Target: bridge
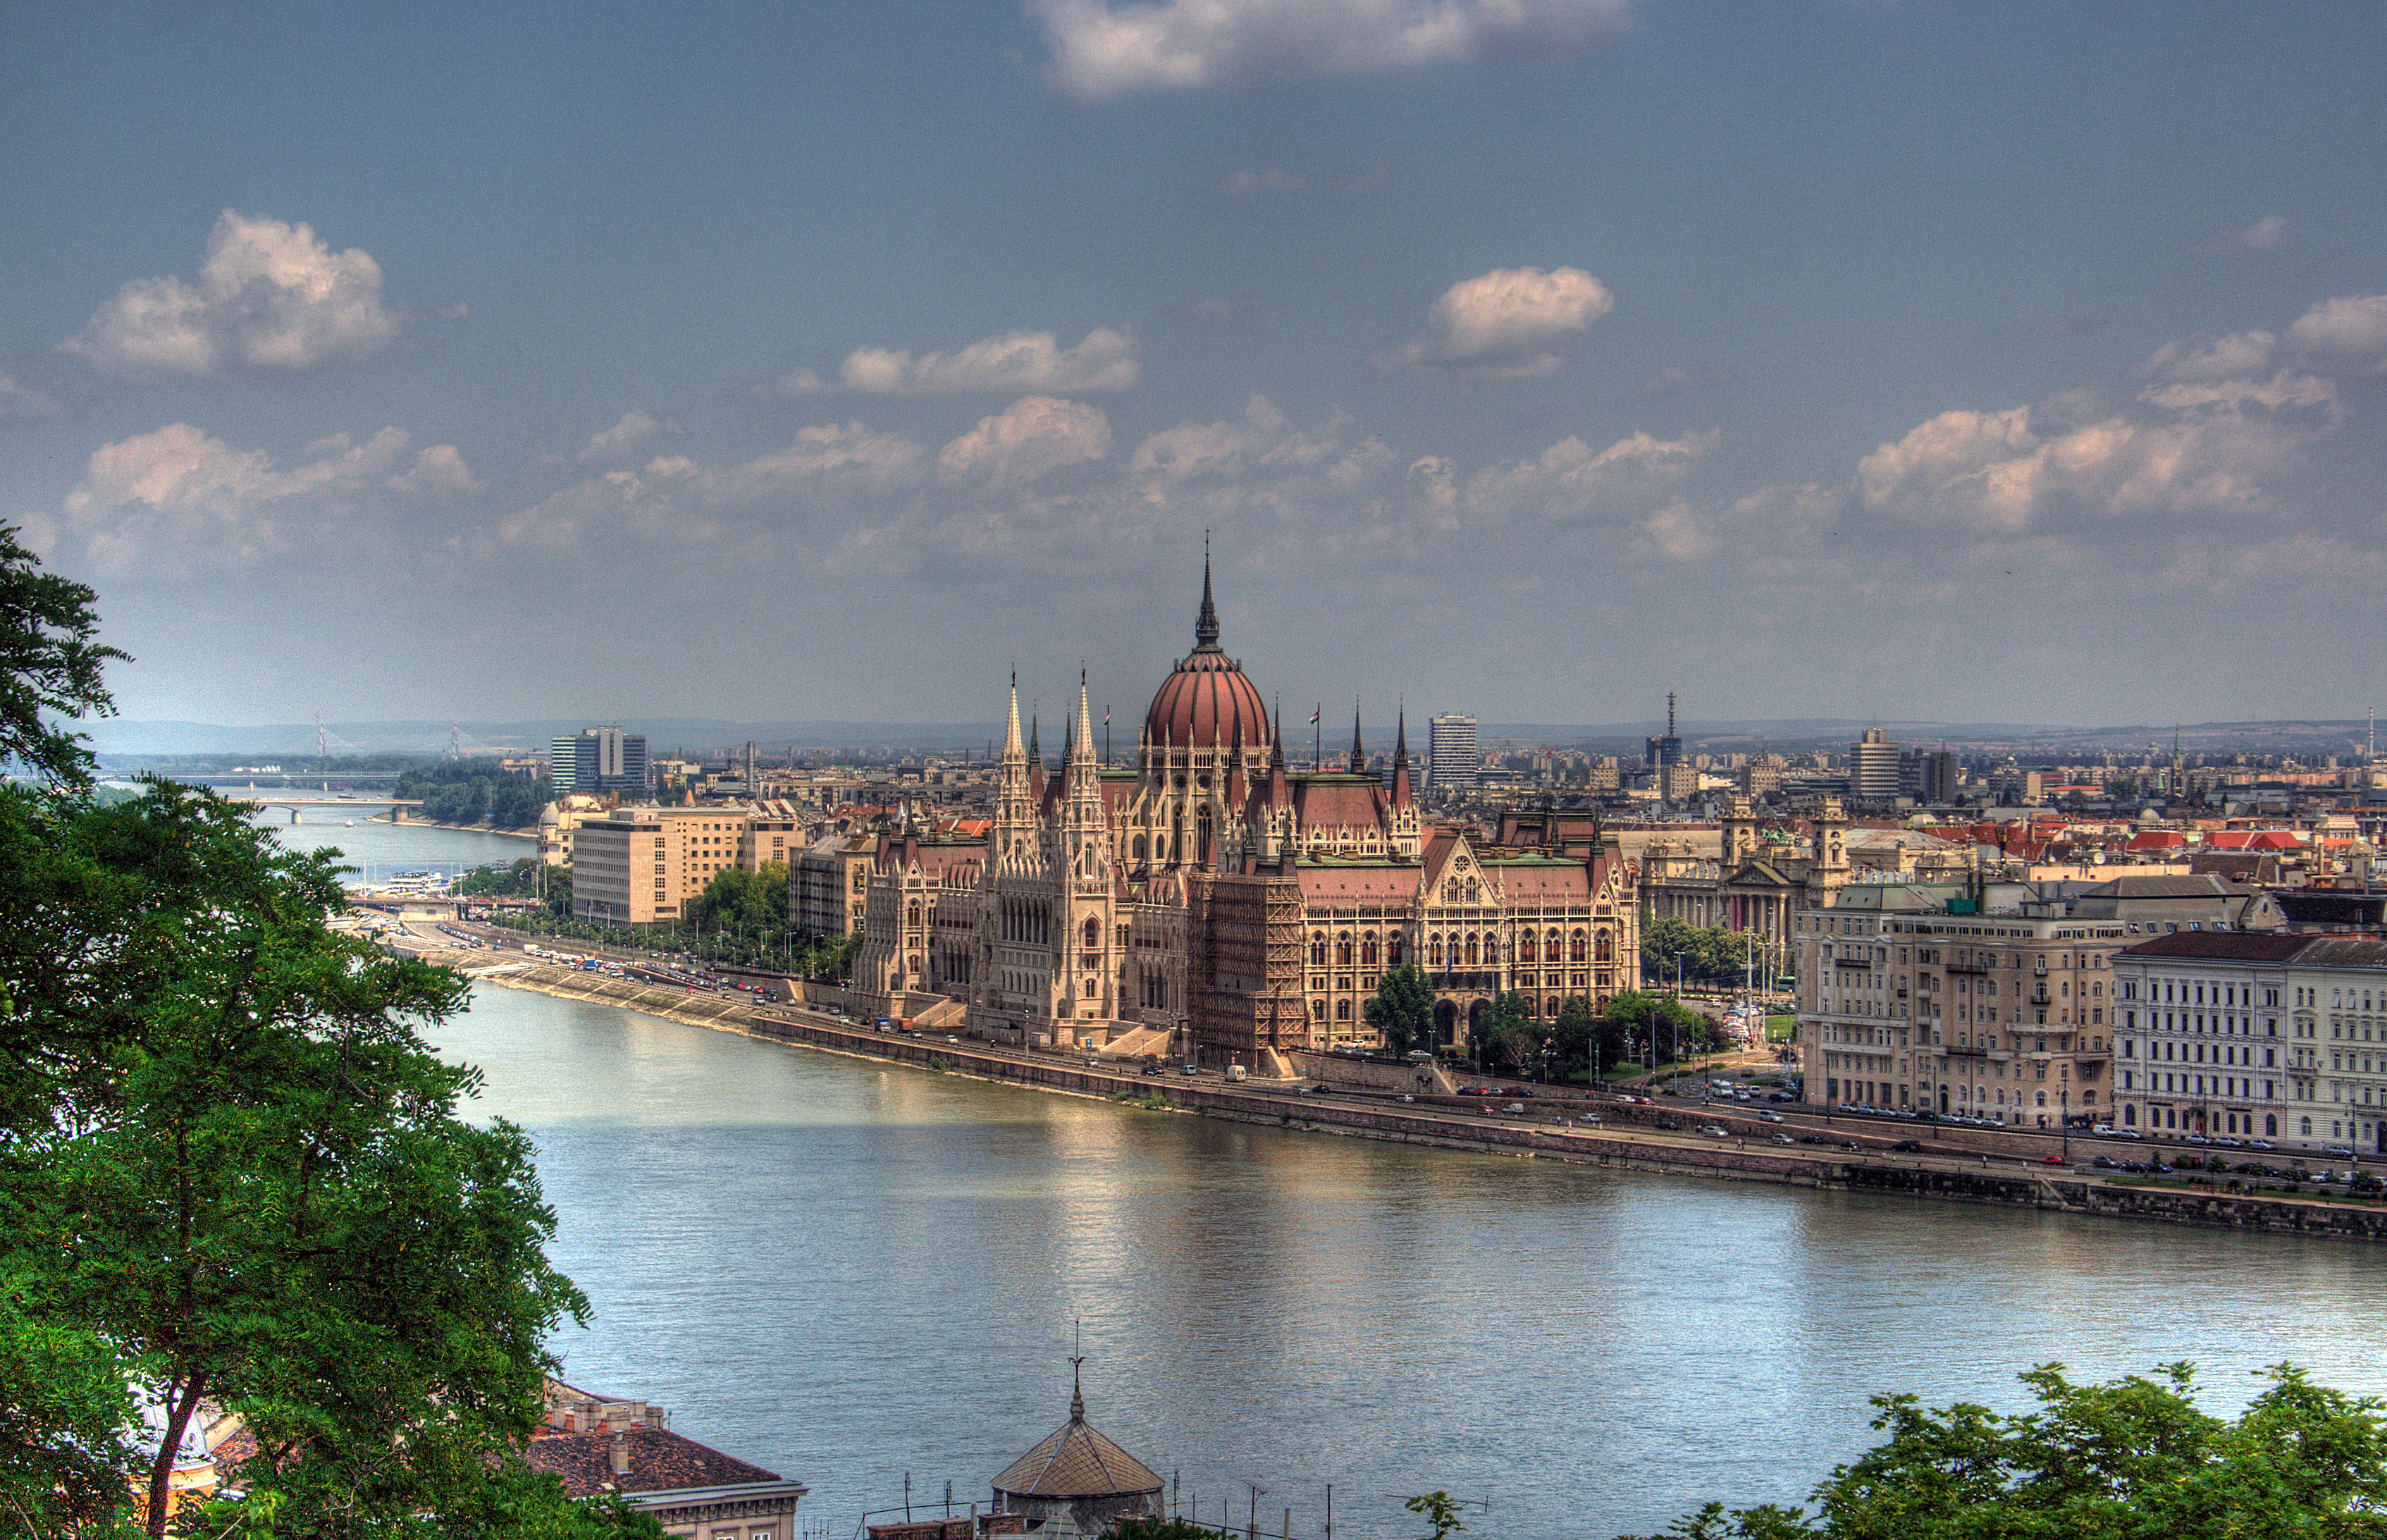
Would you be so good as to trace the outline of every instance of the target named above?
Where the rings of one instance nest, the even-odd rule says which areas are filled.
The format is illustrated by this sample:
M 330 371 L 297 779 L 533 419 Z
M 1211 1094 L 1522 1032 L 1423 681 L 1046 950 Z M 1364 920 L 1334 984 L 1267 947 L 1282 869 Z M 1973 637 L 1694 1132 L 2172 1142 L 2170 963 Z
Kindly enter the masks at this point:
M 347 797 L 315 795 L 282 795 L 252 789 L 246 792 L 224 792 L 226 800 L 260 808 L 287 808 L 290 812 L 292 825 L 301 824 L 301 811 L 307 808 L 336 807 L 363 812 L 386 808 L 391 811 L 394 822 L 404 822 L 407 809 L 422 807 L 422 801 L 377 797 Z

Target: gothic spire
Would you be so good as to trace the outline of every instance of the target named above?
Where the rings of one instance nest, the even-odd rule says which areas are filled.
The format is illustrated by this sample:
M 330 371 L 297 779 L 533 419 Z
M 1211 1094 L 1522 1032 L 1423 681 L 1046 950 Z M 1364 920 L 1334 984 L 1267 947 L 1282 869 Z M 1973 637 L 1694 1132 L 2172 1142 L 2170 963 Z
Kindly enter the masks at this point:
M 1366 757 L 1361 736 L 1359 700 L 1355 696 L 1354 738 L 1349 770 L 1355 774 L 1365 774 L 1367 767 Z
M 1196 628 L 1197 649 L 1217 650 L 1220 629 L 1212 596 L 1208 534 L 1206 530 L 1204 590 Z
M 1015 668 L 1012 675 L 1008 717 L 1004 750 L 1004 763 L 1007 764 L 1022 754 L 1021 740 L 1017 707 L 1017 676 Z

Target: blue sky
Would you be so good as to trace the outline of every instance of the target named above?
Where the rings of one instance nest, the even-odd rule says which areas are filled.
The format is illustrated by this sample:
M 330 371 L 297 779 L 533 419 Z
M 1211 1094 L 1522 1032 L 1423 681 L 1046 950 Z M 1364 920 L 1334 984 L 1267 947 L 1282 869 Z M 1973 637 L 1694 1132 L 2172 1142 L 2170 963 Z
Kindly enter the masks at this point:
M 0 516 L 102 596 L 125 714 L 223 722 L 541 715 L 957 720 L 993 714 L 1007 669 L 1057 699 L 1081 660 L 1124 710 L 1189 646 L 1204 530 L 1212 529 L 1227 642 L 1267 692 L 1554 723 L 1646 717 L 1672 688 L 1691 718 L 1826 715 L 2100 722 L 2360 713 L 2378 695 L 2387 359 L 2387 13 L 2375 6 L 1696 6 L 1616 0 L 1039 0 L 970 6 L 0 6 Z

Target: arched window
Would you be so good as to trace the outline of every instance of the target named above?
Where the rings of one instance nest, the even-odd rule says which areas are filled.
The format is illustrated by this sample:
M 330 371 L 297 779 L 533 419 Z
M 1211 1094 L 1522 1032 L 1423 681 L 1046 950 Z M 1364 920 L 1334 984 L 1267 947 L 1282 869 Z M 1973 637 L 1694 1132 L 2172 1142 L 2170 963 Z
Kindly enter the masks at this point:
M 1613 962 L 1613 940 L 1610 931 L 1603 928 L 1597 932 L 1596 956 L 1598 961 L 1604 964 Z
M 1405 954 L 1405 943 L 1403 938 L 1396 933 L 1388 938 L 1387 946 L 1387 963 L 1394 967 L 1403 965 Z
M 1578 929 L 1573 931 L 1570 940 L 1570 962 L 1582 963 L 1585 960 L 1585 944 L 1586 939 L 1584 931 Z
M 1457 904 L 1459 901 L 1460 890 L 1459 880 L 1454 877 L 1446 880 L 1444 891 L 1444 903 L 1448 904 Z
M 1547 1002 L 1547 1013 L 1549 1017 L 1554 1020 L 1560 1016 L 1562 1009 L 1562 1001 L 1558 997 L 1551 997 Z
M 1498 944 L 1496 938 L 1488 936 L 1484 940 L 1484 963 L 1488 966 L 1497 966 L 1498 962 Z
M 1091 915 L 1086 918 L 1082 928 L 1083 935 L 1083 946 L 1088 950 L 1096 949 L 1100 943 L 1100 927 L 1098 919 Z
M 1532 963 L 1537 960 L 1536 941 L 1533 932 L 1527 930 L 1521 933 L 1517 952 L 1517 960 L 1522 963 Z
M 1471 966 L 1477 966 L 1480 961 L 1480 952 L 1479 938 L 1471 933 L 1467 936 L 1465 946 L 1465 961 Z
M 1352 940 L 1347 932 L 1338 937 L 1335 949 L 1337 966 L 1346 967 L 1352 966 L 1353 956 Z
M 2278 1120 L 2276 1115 L 2267 1114 L 2265 1117 L 2265 1136 L 2276 1136 Z
M 1312 1001 L 1311 1012 L 1313 1018 L 1321 1022 L 1325 1019 L 1326 1004 L 1323 1000 Z
M 1364 966 L 1375 966 L 1379 960 L 1379 940 L 1373 932 L 1363 934 L 1360 944 L 1360 961 Z
M 1351 1018 L 1351 1003 L 1347 999 L 1336 1001 L 1334 1016 L 1337 1022 L 1348 1022 Z
M 1470 904 L 1480 903 L 1480 886 L 1478 880 L 1471 877 L 1465 881 L 1464 902 Z
M 1135 837 L 1132 846 L 1133 858 L 1140 862 L 1146 858 L 1148 842 L 1145 836 L 1140 834 Z
M 2301 1130 L 2301 1135 L 2305 1137 L 2310 1137 L 2312 1133 L 2312 1120 L 2308 1116 L 2300 1119 Z
M 1427 946 L 1427 955 L 1430 966 L 1439 968 L 1444 966 L 1446 956 L 1444 940 L 1438 933 L 1429 936 Z
M 1313 966 L 1325 966 L 1327 958 L 1327 943 L 1323 931 L 1313 934 L 1309 950 L 1310 962 Z
M 907 907 L 907 926 L 911 928 L 918 928 L 921 923 L 921 907 L 916 901 Z

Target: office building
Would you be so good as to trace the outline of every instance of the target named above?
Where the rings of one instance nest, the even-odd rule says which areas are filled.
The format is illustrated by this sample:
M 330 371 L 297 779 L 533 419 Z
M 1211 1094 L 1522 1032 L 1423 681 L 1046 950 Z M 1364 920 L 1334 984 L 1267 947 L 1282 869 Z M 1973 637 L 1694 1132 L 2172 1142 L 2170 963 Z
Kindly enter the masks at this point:
M 1446 788 L 1455 789 L 1471 788 L 1479 783 L 1481 764 L 1476 719 L 1468 715 L 1446 714 L 1430 718 L 1427 786 L 1437 791 Z
M 1886 730 L 1878 727 L 1865 728 L 1858 741 L 1850 746 L 1849 788 L 1851 800 L 1871 803 L 1889 803 L 1901 794 L 1902 781 L 1899 746 L 1888 738 Z
M 1669 691 L 1667 726 L 1665 736 L 1645 739 L 1645 758 L 1647 765 L 1662 771 L 1678 764 L 1682 760 L 1681 740 L 1676 729 L 1674 693 Z
M 575 792 L 598 794 L 643 794 L 648 785 L 647 746 L 644 735 L 625 733 L 617 726 L 586 728 L 577 733 L 553 737 L 550 748 L 550 777 L 554 793 L 558 798 Z

